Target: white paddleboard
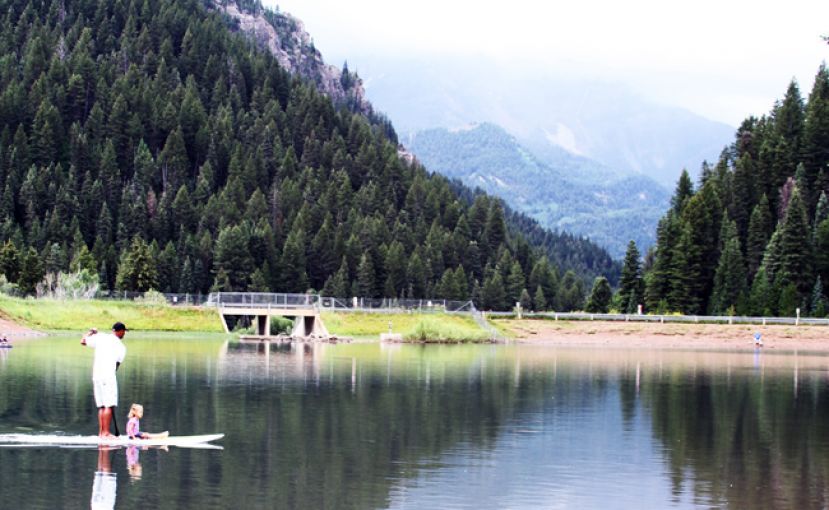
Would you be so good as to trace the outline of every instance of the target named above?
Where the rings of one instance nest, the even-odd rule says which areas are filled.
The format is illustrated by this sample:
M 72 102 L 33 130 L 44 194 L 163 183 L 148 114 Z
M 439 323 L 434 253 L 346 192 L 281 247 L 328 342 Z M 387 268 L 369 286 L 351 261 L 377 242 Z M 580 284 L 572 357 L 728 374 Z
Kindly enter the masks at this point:
M 165 438 L 153 439 L 131 439 L 126 435 L 110 438 L 101 438 L 97 436 L 79 436 L 32 434 L 0 434 L 0 445 L 86 446 L 95 446 L 99 445 L 112 446 L 197 446 L 223 438 L 225 434 L 194 435 L 190 436 L 169 436 Z

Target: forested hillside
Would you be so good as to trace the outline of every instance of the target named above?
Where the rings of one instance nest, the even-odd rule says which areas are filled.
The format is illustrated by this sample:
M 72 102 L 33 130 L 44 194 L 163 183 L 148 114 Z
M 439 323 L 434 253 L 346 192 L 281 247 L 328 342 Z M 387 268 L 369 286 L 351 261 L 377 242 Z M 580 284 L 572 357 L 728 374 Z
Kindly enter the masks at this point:
M 390 125 L 336 105 L 311 83 L 287 73 L 272 55 L 237 30 L 234 21 L 199 0 L 49 1 L 2 1 L 0 32 L 0 222 L 0 284 L 27 294 L 47 290 L 65 274 L 98 281 L 106 289 L 200 292 L 227 290 L 299 292 L 314 289 L 333 295 L 475 298 L 483 308 L 505 308 L 521 298 L 527 307 L 566 309 L 582 306 L 584 278 L 617 270 L 607 253 L 589 242 L 544 231 L 526 217 L 506 215 L 499 200 L 478 195 L 399 157 Z
M 538 220 L 541 225 L 557 230 L 582 235 L 607 248 L 615 258 L 621 259 L 631 238 L 644 250 L 655 242 L 655 228 L 669 201 L 670 191 L 643 175 L 610 177 L 613 172 L 586 158 L 571 155 L 557 166 L 543 162 L 499 126 L 485 123 L 460 130 L 433 129 L 420 132 L 410 138 L 406 145 L 426 167 L 447 176 L 460 179 L 467 185 L 481 188 L 489 194 L 500 197 L 514 208 Z M 586 175 L 598 174 L 603 172 L 605 176 L 585 179 Z
M 680 179 L 669 210 L 659 224 L 656 249 L 645 262 L 645 300 L 648 309 L 679 311 L 689 314 L 720 313 L 794 316 L 798 307 L 802 314 L 824 316 L 828 313 L 824 286 L 829 276 L 829 129 L 829 74 L 824 63 L 820 68 L 808 99 L 804 100 L 797 84 L 792 81 L 783 99 L 777 102 L 767 117 L 746 119 L 738 130 L 733 144 L 725 150 L 715 167 L 704 166 L 698 184 L 694 184 L 686 172 Z

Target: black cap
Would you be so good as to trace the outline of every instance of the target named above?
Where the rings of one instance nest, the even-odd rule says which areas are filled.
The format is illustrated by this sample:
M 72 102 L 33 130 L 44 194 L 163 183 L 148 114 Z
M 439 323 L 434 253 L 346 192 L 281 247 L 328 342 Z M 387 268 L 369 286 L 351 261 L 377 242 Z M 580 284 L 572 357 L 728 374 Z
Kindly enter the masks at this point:
M 128 328 L 121 322 L 116 322 L 112 327 L 113 332 L 114 331 L 119 331 L 123 330 L 124 331 L 128 331 Z

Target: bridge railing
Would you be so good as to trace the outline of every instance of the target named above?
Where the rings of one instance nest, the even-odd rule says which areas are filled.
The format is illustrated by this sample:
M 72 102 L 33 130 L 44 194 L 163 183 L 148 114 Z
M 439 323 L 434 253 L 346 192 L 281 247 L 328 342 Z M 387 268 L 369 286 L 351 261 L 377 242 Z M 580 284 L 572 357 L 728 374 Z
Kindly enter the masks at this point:
M 308 308 L 316 308 L 335 311 L 413 311 L 459 313 L 476 311 L 472 301 L 435 300 L 423 299 L 371 298 L 339 298 L 309 294 L 265 293 L 237 292 L 218 292 L 209 294 L 205 306 L 234 307 Z
M 436 299 L 432 300 L 426 299 L 371 298 L 352 298 L 348 299 L 329 297 L 320 297 L 320 308 L 337 311 L 409 311 L 432 312 L 445 312 L 449 313 L 462 312 L 470 312 L 475 310 L 474 305 L 471 301 L 459 301 Z
M 217 292 L 209 295 L 205 305 L 209 306 L 226 307 L 249 307 L 256 308 L 260 307 L 264 308 L 268 307 L 281 308 L 302 308 L 319 307 L 320 296 L 316 294 L 265 293 L 243 292 Z

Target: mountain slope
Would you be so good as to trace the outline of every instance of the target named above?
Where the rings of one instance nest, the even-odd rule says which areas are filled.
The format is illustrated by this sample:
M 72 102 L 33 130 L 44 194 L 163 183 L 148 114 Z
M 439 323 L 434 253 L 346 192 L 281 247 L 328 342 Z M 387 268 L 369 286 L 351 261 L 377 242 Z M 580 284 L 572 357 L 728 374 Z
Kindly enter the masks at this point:
M 192 0 L 134 0 L 123 2 L 80 0 L 65 5 L 23 1 L 9 4 L 0 23 L 0 219 L 0 272 L 26 294 L 49 292 L 57 281 L 43 276 L 71 272 L 96 278 L 108 289 L 202 292 L 213 290 L 250 290 L 296 292 L 319 289 L 336 296 L 439 297 L 476 300 L 486 308 L 505 309 L 529 290 L 542 289 L 545 305 L 567 310 L 579 306 L 584 293 L 580 278 L 558 274 L 573 269 L 583 278 L 617 268 L 606 252 L 589 242 L 545 243 L 527 219 L 506 214 L 500 200 L 472 193 L 399 157 L 397 144 L 388 134 L 390 125 L 379 124 L 317 91 L 317 83 L 289 75 L 271 52 L 240 32 L 239 21 L 215 9 L 215 4 Z
M 622 258 L 630 238 L 643 250 L 653 244 L 656 224 L 668 205 L 668 192 L 652 180 L 642 176 L 620 177 L 598 184 L 586 184 L 598 174 L 612 174 L 609 170 L 602 171 L 601 166 L 584 158 L 572 156 L 561 159 L 561 166 L 552 167 L 542 162 L 502 129 L 491 124 L 483 124 L 465 129 L 449 131 L 441 129 L 423 131 L 409 138 L 409 148 L 425 166 L 502 198 L 514 208 L 535 218 L 544 226 L 585 236 L 608 248 L 614 257 Z
M 360 62 L 360 71 L 366 82 L 366 92 L 373 104 L 391 116 L 403 138 L 410 133 L 436 128 L 454 129 L 475 122 L 489 122 L 503 127 L 542 160 L 546 160 L 546 151 L 553 146 L 592 159 L 617 172 L 616 176 L 638 174 L 647 176 L 672 189 L 683 168 L 696 172 L 702 160 L 715 161 L 724 147 L 732 141 L 734 128 L 721 123 L 708 120 L 685 110 L 653 103 L 616 84 L 590 79 L 577 79 L 565 74 L 552 74 L 530 64 L 522 67 L 478 60 L 434 59 L 423 61 L 412 59 L 384 59 L 366 55 L 355 55 L 354 62 Z

